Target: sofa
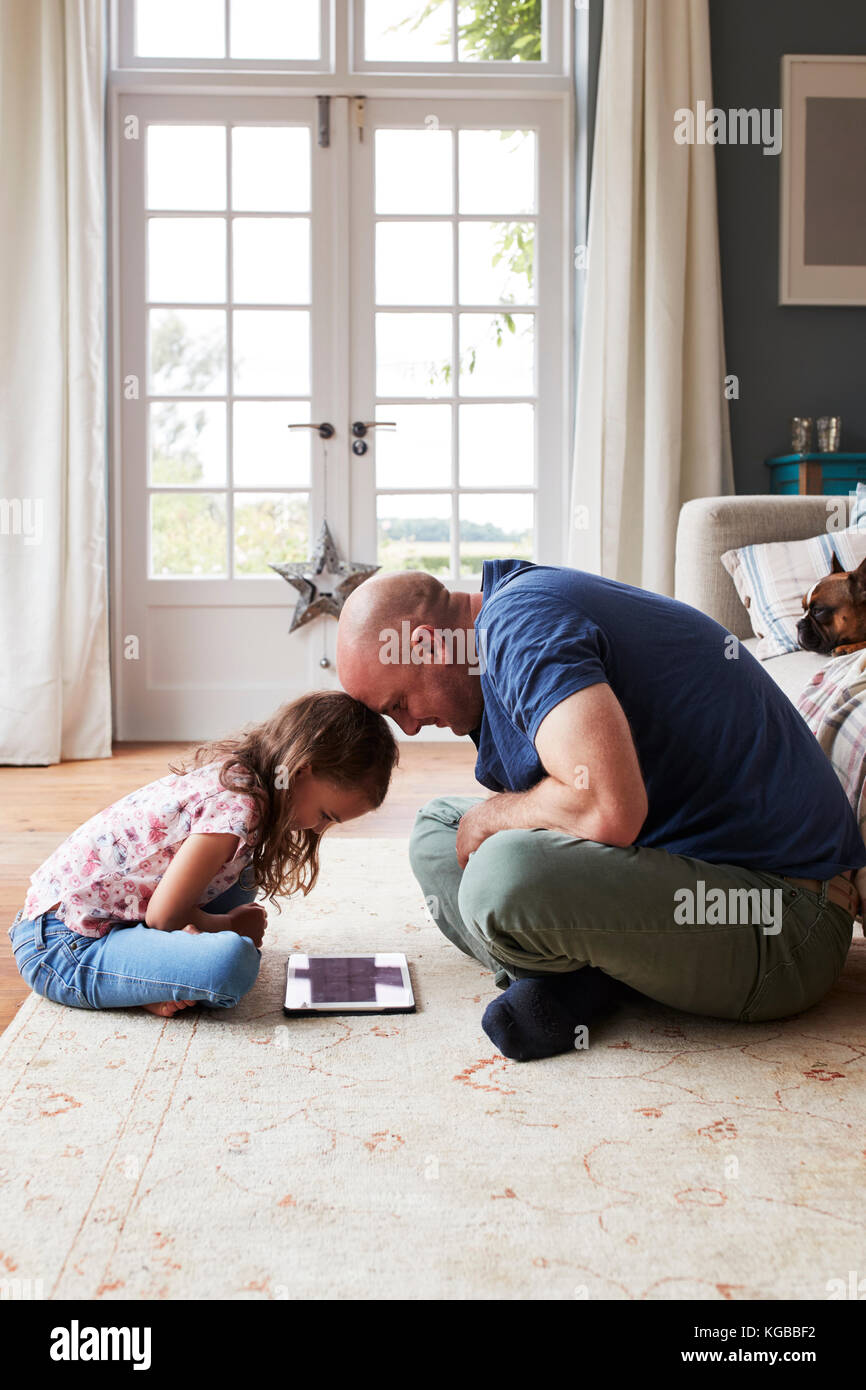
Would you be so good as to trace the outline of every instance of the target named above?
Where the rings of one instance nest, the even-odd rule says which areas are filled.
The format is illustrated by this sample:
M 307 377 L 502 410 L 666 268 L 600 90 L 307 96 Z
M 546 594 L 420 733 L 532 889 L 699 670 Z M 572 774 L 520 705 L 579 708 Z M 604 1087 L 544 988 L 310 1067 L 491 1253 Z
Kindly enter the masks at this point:
M 759 642 L 752 632 L 748 615 L 720 558 L 725 551 L 747 544 L 806 539 L 827 530 L 827 498 L 823 496 L 747 495 L 741 496 L 701 498 L 685 503 L 680 512 L 676 542 L 675 597 L 713 617 L 753 651 Z M 802 650 L 769 658 L 762 664 L 793 702 L 812 676 L 829 658 Z

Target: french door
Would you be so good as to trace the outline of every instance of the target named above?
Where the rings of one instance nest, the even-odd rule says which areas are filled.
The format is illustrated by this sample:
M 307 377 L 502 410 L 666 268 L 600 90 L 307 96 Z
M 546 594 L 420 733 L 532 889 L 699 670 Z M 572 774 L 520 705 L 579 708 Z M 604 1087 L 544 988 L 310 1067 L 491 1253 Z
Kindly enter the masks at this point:
M 113 182 L 116 202 L 113 417 L 115 719 L 119 739 L 198 739 L 256 720 L 307 688 L 337 685 L 333 664 L 335 623 L 326 617 L 288 634 L 296 592 L 270 569 L 271 563 L 306 560 L 324 519 L 343 557 L 396 569 L 429 569 L 452 587 L 478 588 L 483 558 L 513 555 L 560 563 L 565 502 L 566 303 L 563 114 L 558 104 L 540 101 L 332 97 L 326 110 L 314 97 L 122 95 L 113 122 Z

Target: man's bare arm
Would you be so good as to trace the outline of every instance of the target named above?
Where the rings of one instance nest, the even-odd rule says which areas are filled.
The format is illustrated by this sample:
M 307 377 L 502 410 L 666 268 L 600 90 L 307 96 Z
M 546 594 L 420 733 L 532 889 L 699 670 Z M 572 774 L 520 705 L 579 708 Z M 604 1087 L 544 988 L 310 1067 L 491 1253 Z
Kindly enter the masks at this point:
M 649 804 L 626 714 L 608 685 L 601 682 L 566 698 L 545 717 L 538 729 L 534 745 L 548 776 L 525 793 L 497 793 L 462 817 L 457 843 L 458 860 L 464 868 L 469 856 L 488 836 L 506 828 L 544 828 L 621 847 L 634 843 L 646 817 Z

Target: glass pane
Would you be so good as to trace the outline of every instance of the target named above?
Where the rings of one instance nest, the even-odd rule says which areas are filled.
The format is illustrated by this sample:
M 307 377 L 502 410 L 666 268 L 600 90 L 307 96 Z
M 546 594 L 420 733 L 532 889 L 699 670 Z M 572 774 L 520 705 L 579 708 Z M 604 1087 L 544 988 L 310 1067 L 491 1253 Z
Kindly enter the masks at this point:
M 306 218 L 234 218 L 233 223 L 233 293 L 235 301 L 266 303 L 302 303 L 310 301 L 310 224 Z
M 377 213 L 451 213 L 453 209 L 452 158 L 453 149 L 452 132 L 448 130 L 426 129 L 422 130 L 377 130 L 375 134 L 375 202 Z
M 444 577 L 450 573 L 450 545 L 451 501 L 450 494 L 438 495 L 380 495 L 377 499 L 378 533 L 378 560 L 384 570 L 424 570 Z
M 232 0 L 230 27 L 230 54 L 234 59 L 318 60 L 320 53 L 319 24 L 319 0 L 305 0 L 301 3 L 289 3 L 285 0 Z
M 395 314 L 381 313 L 376 315 L 377 391 L 378 396 L 433 396 L 450 395 L 453 389 L 452 348 L 452 319 L 450 314 Z
M 500 405 L 496 404 L 481 404 L 459 407 L 459 434 L 460 486 L 473 485 L 482 487 L 533 485 L 535 479 L 534 458 L 534 406 L 527 404 Z
M 369 61 L 435 62 L 451 60 L 451 6 L 448 0 L 386 0 L 365 0 L 365 59 Z
M 234 391 L 240 395 L 308 395 L 310 388 L 310 314 L 303 310 L 238 310 L 233 315 L 234 351 Z
M 182 57 L 225 57 L 224 15 L 225 11 L 224 0 L 160 0 L 135 0 L 136 20 L 135 52 L 137 56 Z
M 310 418 L 310 402 L 235 403 L 233 414 L 233 474 L 235 483 L 246 486 L 308 486 L 310 481 L 310 459 L 312 431 L 306 430 L 290 431 L 287 424 L 307 422 Z
M 378 224 L 376 230 L 376 302 L 383 304 L 450 304 L 453 299 L 453 269 L 452 224 L 447 222 L 389 222 Z
M 531 213 L 536 210 L 536 136 L 534 131 L 514 130 L 462 130 L 459 135 L 459 206 L 462 213 L 503 213 L 516 214 Z
M 460 301 L 469 304 L 529 304 L 535 301 L 533 276 L 534 260 L 535 224 L 531 222 L 463 222 L 459 228 Z
M 460 393 L 466 395 L 490 395 L 494 396 L 531 395 L 534 391 L 534 315 L 504 313 L 494 315 L 466 314 L 460 315 Z
M 541 0 L 506 0 L 506 4 L 468 3 L 464 1 L 458 5 L 458 56 L 461 61 L 540 61 L 542 56 L 541 47 Z M 581 8 L 579 0 L 575 0 L 575 8 Z
M 297 212 L 310 211 L 310 130 L 305 127 L 276 127 L 237 126 L 232 129 L 232 205 L 235 210 Z
M 153 394 L 178 395 L 219 395 L 226 391 L 226 313 L 220 310 L 155 309 L 150 311 L 150 389 Z
M 149 451 L 150 455 L 149 479 L 151 484 L 172 485 L 190 484 L 218 486 L 226 483 L 226 409 L 224 403 L 203 403 L 158 402 L 150 405 Z
M 148 224 L 148 298 L 153 301 L 212 302 L 226 300 L 225 254 L 225 218 L 150 218 Z
M 487 559 L 507 558 L 532 559 L 534 498 L 531 494 L 498 495 L 461 494 L 459 501 L 460 529 L 460 576 L 480 575 L 483 561 Z
M 226 497 L 224 493 L 156 493 L 151 496 L 151 576 L 226 577 Z
M 235 574 L 243 576 L 261 575 L 273 576 L 269 563 L 297 562 L 305 560 L 309 554 L 309 507 L 307 494 L 293 494 L 238 492 L 234 498 L 234 560 Z
M 379 429 L 375 433 L 376 477 L 378 487 L 448 487 L 451 483 L 451 421 L 452 409 L 450 405 L 383 405 L 377 407 L 376 418 L 396 422 L 396 431 Z
M 226 132 L 224 126 L 150 125 L 147 129 L 147 207 L 161 209 L 198 210 L 226 209 Z

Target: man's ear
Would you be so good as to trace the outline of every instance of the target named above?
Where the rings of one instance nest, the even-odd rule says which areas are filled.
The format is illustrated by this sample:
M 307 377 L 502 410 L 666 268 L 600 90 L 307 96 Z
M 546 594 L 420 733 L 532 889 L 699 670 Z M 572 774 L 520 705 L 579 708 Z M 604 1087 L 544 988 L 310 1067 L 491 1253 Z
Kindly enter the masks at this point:
M 417 625 L 411 633 L 411 640 L 412 661 L 416 664 L 449 664 L 450 659 L 447 646 L 443 638 L 441 630 L 431 625 Z
M 431 625 L 418 625 L 412 630 L 410 638 L 411 659 L 414 664 L 430 664 L 434 661 L 435 631 Z
M 832 557 L 831 573 L 846 573 L 834 550 Z

